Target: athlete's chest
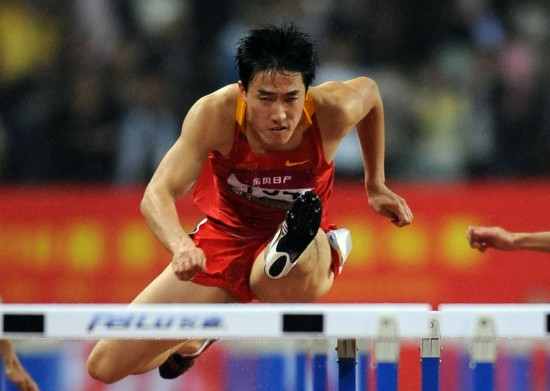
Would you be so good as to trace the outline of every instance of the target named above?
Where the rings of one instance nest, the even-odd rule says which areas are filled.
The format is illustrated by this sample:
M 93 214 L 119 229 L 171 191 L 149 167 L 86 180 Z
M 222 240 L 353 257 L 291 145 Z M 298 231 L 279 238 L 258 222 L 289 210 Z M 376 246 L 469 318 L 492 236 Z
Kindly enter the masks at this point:
M 314 138 L 308 135 L 297 148 L 290 151 L 279 151 L 259 155 L 253 151 L 244 139 L 240 140 L 234 150 L 230 160 L 231 172 L 244 181 L 249 185 L 275 185 L 278 187 L 293 186 L 297 181 L 302 182 L 311 180 L 319 159 L 318 147 Z

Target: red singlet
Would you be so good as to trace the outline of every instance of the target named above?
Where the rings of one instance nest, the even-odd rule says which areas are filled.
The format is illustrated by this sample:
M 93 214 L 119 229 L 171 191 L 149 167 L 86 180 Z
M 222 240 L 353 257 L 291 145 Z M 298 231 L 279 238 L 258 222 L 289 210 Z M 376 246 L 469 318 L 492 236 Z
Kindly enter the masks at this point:
M 201 285 L 222 287 L 230 290 L 237 301 L 250 302 L 256 298 L 250 288 L 249 279 L 254 260 L 270 240 L 285 217 L 286 209 L 299 193 L 312 189 L 319 197 L 323 206 L 321 228 L 326 232 L 336 228 L 327 221 L 327 202 L 330 196 L 334 179 L 334 166 L 325 162 L 322 142 L 311 98 L 307 94 L 304 106 L 304 116 L 307 128 L 300 146 L 295 150 L 269 153 L 264 156 L 257 156 L 251 151 L 247 139 L 245 120 L 246 104 L 239 95 L 236 109 L 235 136 L 230 155 L 224 156 L 217 152 L 211 152 L 195 188 L 194 203 L 207 217 L 191 235 L 196 245 L 204 251 L 207 261 L 207 270 L 196 275 L 192 281 Z M 338 256 L 334 250 L 332 255 L 335 275 L 338 275 Z

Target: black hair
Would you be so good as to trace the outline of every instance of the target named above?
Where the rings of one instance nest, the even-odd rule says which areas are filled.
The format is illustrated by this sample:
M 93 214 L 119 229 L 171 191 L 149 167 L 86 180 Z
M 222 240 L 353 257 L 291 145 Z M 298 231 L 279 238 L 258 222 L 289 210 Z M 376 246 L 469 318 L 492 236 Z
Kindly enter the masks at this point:
M 257 29 L 250 30 L 247 35 L 239 41 L 235 59 L 240 79 L 246 91 L 249 83 L 258 72 L 267 71 L 274 71 L 283 73 L 296 72 L 301 74 L 307 91 L 314 79 L 318 62 L 318 58 L 313 40 L 292 23 L 285 22 L 279 26 L 269 24 Z

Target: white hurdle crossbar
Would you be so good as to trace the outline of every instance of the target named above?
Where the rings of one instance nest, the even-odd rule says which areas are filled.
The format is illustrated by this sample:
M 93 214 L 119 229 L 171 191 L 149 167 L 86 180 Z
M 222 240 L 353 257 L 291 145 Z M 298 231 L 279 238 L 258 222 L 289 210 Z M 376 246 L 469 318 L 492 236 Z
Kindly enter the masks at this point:
M 315 338 L 375 338 L 380 317 L 391 316 L 400 326 L 400 338 L 421 338 L 429 333 L 427 326 L 431 307 L 427 304 L 258 304 L 247 305 L 237 304 L 187 304 L 129 305 L 57 304 L 40 304 L 30 305 L 4 304 L 0 307 L 0 336 L 14 339 L 35 337 L 44 338 L 89 339 L 116 338 L 157 338 L 161 339 L 188 338 L 224 339 L 247 338 L 279 338 L 284 337 L 300 339 Z
M 0 338 L 22 339 L 39 338 L 73 339 L 132 338 L 160 339 L 164 338 L 249 339 L 289 338 L 294 339 L 338 339 L 336 348 L 339 362 L 340 390 L 355 390 L 354 368 L 357 361 L 357 338 L 374 341 L 374 358 L 377 380 L 377 390 L 397 390 L 397 363 L 399 359 L 399 340 L 416 339 L 420 342 L 422 369 L 422 391 L 439 391 L 439 376 L 440 350 L 446 338 L 455 339 L 465 338 L 470 345 L 470 359 L 473 376 L 473 391 L 490 391 L 494 389 L 495 381 L 496 344 L 499 339 L 528 339 L 550 341 L 550 304 L 441 304 L 434 312 L 428 304 L 168 304 L 153 305 L 90 304 L 0 304 Z M 326 380 L 321 375 L 320 388 L 313 388 L 320 391 Z
M 442 304 L 438 306 L 437 314 L 439 321 L 442 336 L 452 338 L 472 337 L 475 333 L 479 317 L 486 317 L 491 319 L 495 330 L 495 337 L 500 338 L 548 338 L 550 334 L 550 304 Z

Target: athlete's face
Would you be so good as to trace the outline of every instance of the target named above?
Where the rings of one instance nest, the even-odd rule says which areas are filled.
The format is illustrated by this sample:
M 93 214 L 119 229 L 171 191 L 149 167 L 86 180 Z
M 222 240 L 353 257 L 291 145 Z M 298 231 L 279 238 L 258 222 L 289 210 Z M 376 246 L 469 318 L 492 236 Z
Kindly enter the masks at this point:
M 269 71 L 264 71 L 256 74 L 250 82 L 248 91 L 244 91 L 241 82 L 239 84 L 243 97 L 247 103 L 247 110 L 246 115 L 248 128 L 252 130 L 264 146 L 276 150 L 285 146 L 295 132 L 301 118 L 305 99 L 305 87 L 301 73 L 284 73 Z

